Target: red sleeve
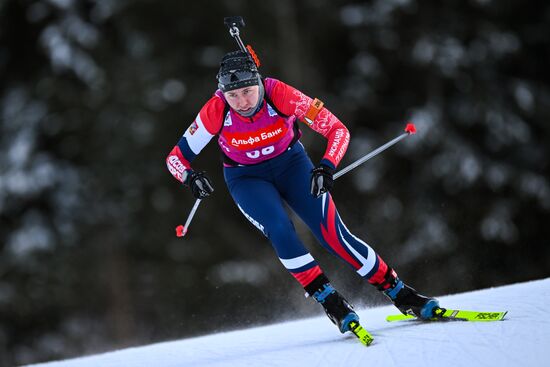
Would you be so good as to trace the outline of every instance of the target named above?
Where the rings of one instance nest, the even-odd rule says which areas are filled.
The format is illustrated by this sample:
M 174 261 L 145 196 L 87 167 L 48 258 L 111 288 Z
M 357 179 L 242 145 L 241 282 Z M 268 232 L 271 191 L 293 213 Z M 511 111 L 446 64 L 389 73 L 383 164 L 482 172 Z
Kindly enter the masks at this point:
M 187 171 L 191 169 L 191 163 L 195 158 L 210 141 L 220 130 L 223 119 L 223 112 L 225 108 L 225 102 L 219 97 L 214 95 L 201 109 L 194 120 L 179 141 L 166 158 L 166 165 L 171 174 L 180 182 L 185 182 L 187 175 Z
M 178 145 L 176 145 L 169 154 L 166 159 L 166 164 L 169 171 L 177 180 L 183 183 L 185 181 L 186 177 L 185 171 L 191 169 L 190 162 L 186 159 L 184 157 Z
M 324 106 L 319 112 L 314 120 L 311 124 L 306 123 L 310 128 L 327 138 L 327 147 L 323 157 L 323 163 L 329 163 L 335 168 L 342 159 L 348 147 L 350 139 L 349 131 L 343 123 L 327 109 Z M 266 79 L 266 83 L 272 83 L 270 97 L 277 108 L 283 113 L 290 116 L 294 115 L 301 121 L 305 121 L 304 118 L 314 100 L 297 89 L 282 82 L 274 79 Z
M 212 135 L 216 135 L 219 131 L 222 125 L 223 117 L 223 112 L 225 108 L 225 102 L 221 98 L 214 94 L 210 99 L 201 109 L 197 118 L 200 119 L 205 129 Z

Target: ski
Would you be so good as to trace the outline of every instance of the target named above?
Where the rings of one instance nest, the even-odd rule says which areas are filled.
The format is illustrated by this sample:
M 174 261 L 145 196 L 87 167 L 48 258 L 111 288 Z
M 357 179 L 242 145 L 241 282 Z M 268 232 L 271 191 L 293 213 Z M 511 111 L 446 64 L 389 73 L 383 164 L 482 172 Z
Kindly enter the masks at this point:
M 507 311 L 499 312 L 489 312 L 473 311 L 439 308 L 438 308 L 434 310 L 434 317 L 429 319 L 422 319 L 415 317 L 417 316 L 400 314 L 387 316 L 386 319 L 388 322 L 409 320 L 428 321 L 463 321 L 478 322 L 499 321 L 503 319 L 507 313 Z
M 360 342 L 366 346 L 368 346 L 372 343 L 374 339 L 372 335 L 365 329 L 356 321 L 352 321 L 349 325 L 350 326 L 350 330 L 360 341 Z

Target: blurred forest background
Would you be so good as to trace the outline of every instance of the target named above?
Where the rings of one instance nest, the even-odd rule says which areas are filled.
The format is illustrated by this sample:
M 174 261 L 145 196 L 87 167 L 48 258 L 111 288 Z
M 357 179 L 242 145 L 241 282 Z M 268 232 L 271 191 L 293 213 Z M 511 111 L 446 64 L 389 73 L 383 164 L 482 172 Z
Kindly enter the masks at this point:
M 184 222 L 194 201 L 191 193 L 174 180 L 165 167 L 165 158 L 216 87 L 215 77 L 221 55 L 237 48 L 223 23 L 223 16 L 242 15 L 247 23 L 241 34 L 245 43 L 253 45 L 262 61 L 261 74 L 278 78 L 321 100 L 348 126 L 353 137 L 342 167 L 402 132 L 407 121 L 413 121 L 420 132 L 338 180 L 332 192 L 341 215 L 350 230 L 371 244 L 406 281 L 428 295 L 440 295 L 550 276 L 550 3 L 542 0 L 479 0 L 267 1 L 37 0 L 0 0 L 0 365 L 27 364 L 314 315 L 323 313 L 282 267 L 266 239 L 241 215 L 225 189 L 217 145 L 213 141 L 194 162 L 194 168 L 208 171 L 217 191 L 203 202 L 185 239 L 176 238 L 174 227 Z M 323 251 L 299 221 L 296 228 L 335 285 L 357 306 L 372 306 L 387 302 L 348 267 Z M 324 138 L 304 128 L 303 141 L 316 163 L 326 147 Z

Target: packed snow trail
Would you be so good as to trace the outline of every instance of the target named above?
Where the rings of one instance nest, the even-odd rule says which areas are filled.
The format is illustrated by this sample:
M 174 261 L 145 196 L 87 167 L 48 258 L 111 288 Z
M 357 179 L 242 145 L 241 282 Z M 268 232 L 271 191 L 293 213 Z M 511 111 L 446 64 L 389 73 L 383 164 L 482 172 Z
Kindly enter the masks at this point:
M 362 323 L 374 336 L 374 343 L 369 347 L 365 347 L 351 334 L 341 335 L 325 316 L 273 325 L 127 349 L 87 357 L 36 365 L 43 367 L 128 367 L 157 366 L 164 367 L 197 366 L 347 366 L 488 366 L 522 366 L 550 366 L 550 315 L 550 278 L 540 280 L 448 296 L 438 297 L 443 307 L 489 311 L 510 311 L 504 320 L 495 322 L 444 322 L 422 323 L 408 321 L 389 323 L 385 321 L 385 316 L 395 313 L 396 309 L 392 306 L 358 310 Z M 349 299 L 359 299 L 357 294 Z

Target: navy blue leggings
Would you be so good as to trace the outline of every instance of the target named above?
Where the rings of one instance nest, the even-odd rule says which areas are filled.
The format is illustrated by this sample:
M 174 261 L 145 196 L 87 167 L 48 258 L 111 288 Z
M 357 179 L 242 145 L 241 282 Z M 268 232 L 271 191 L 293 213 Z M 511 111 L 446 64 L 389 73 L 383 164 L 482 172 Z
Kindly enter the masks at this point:
M 224 176 L 231 195 L 244 216 L 261 231 L 271 242 L 280 260 L 285 267 L 305 288 L 321 271 L 318 265 L 297 235 L 294 226 L 285 209 L 284 202 L 301 218 L 322 245 L 330 252 L 343 260 L 372 283 L 377 283 L 386 272 L 387 266 L 371 247 L 351 233 L 341 220 L 330 194 L 325 194 L 319 198 L 315 198 L 310 191 L 311 172 L 313 164 L 299 141 L 284 153 L 272 159 L 256 165 L 224 168 Z

